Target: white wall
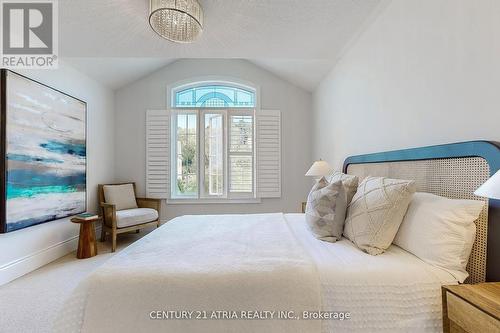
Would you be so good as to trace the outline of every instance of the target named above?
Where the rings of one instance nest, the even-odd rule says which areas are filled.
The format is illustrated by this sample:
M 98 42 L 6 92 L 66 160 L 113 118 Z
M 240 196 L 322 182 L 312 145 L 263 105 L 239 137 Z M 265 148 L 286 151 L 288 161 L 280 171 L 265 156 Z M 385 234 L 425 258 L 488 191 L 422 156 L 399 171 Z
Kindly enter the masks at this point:
M 312 97 L 310 93 L 287 82 L 245 60 L 192 59 L 188 60 L 180 60 L 152 74 L 121 89 L 116 92 L 116 125 L 115 134 L 116 148 L 115 161 L 116 179 L 122 181 L 136 181 L 138 194 L 145 195 L 145 110 L 150 109 L 167 109 L 167 86 L 192 78 L 208 76 L 218 76 L 231 77 L 250 82 L 260 87 L 261 95 L 261 105 L 263 109 L 277 109 L 282 111 L 283 137 L 282 186 L 283 194 L 281 199 L 265 199 L 259 204 L 247 204 L 173 205 L 163 206 L 162 218 L 167 219 L 185 214 L 245 213 L 262 212 L 298 212 L 308 192 L 310 185 L 310 179 L 306 179 L 304 175 L 311 163 L 311 113 Z
M 22 74 L 53 87 L 87 102 L 87 195 L 88 209 L 96 212 L 97 205 L 96 188 L 98 183 L 113 181 L 114 147 L 114 93 L 61 61 L 59 70 L 44 70 L 16 71 Z M 67 219 L 63 219 L 0 235 L 0 285 L 41 266 L 76 249 L 78 230 L 78 225 L 73 224 Z
M 349 155 L 419 146 L 478 139 L 500 140 L 500 37 L 500 0 L 394 0 L 387 5 L 381 13 L 351 45 L 334 69 L 314 92 L 314 158 L 322 157 L 340 168 L 343 160 Z

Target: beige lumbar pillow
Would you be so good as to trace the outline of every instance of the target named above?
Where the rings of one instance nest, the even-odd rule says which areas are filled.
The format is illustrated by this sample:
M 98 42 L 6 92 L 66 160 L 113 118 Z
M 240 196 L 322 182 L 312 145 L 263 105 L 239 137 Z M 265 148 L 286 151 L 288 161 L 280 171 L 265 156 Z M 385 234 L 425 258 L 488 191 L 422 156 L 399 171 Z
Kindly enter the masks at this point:
M 313 187 L 308 196 L 305 215 L 309 228 L 316 238 L 325 241 L 334 242 L 341 239 L 343 230 L 347 206 L 346 200 L 346 196 L 341 180 L 330 184 L 323 176 Z
M 124 184 L 122 185 L 106 185 L 103 187 L 104 195 L 106 202 L 107 203 L 116 205 L 116 210 L 132 209 L 137 208 L 133 184 Z
M 348 208 L 347 216 L 344 228 L 344 236 L 350 240 L 362 250 L 372 255 L 377 255 L 383 253 L 392 243 L 402 222 L 416 188 L 414 181 L 383 178 L 384 177 L 366 177 L 359 186 Z
M 347 197 L 347 204 L 349 205 L 352 200 L 353 197 L 357 190 L 359 179 L 357 176 L 345 174 L 341 172 L 334 172 L 330 177 L 329 182 L 332 183 L 339 181 L 341 181 L 344 187 Z

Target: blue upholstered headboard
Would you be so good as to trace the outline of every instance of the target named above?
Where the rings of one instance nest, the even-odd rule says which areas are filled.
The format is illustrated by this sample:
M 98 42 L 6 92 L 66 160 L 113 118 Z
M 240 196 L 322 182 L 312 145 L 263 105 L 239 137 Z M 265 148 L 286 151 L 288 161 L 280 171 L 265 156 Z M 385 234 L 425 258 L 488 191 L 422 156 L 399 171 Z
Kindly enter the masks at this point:
M 500 143 L 489 141 L 472 141 L 466 142 L 416 148 L 360 155 L 348 157 L 344 163 L 343 169 L 345 173 L 355 174 L 361 177 L 368 175 L 405 178 L 410 178 L 416 181 L 420 191 L 433 193 L 454 198 L 470 198 L 481 200 L 473 195 L 473 191 L 490 176 L 500 169 Z M 470 282 L 495 281 L 500 281 L 500 200 L 488 200 L 488 207 L 476 223 L 478 228 L 475 247 L 469 261 Z

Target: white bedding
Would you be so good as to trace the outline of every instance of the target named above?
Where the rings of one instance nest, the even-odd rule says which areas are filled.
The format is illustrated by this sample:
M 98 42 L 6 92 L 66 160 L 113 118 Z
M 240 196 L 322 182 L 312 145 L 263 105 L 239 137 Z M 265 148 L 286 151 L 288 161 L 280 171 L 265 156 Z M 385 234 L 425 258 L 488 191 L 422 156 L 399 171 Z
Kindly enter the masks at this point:
M 299 240 L 317 266 L 321 285 L 322 306 L 324 311 L 347 311 L 351 313 L 351 319 L 342 321 L 322 321 L 322 332 L 340 332 L 344 331 L 355 332 L 442 332 L 441 297 L 441 285 L 457 283 L 456 279 L 446 271 L 428 264 L 411 254 L 398 247 L 393 245 L 382 255 L 374 256 L 365 253 L 356 248 L 350 241 L 344 238 L 336 243 L 322 242 L 313 237 L 307 229 L 303 214 L 286 214 L 285 217 L 294 234 Z
M 456 283 L 449 273 L 429 265 L 394 245 L 381 256 L 371 256 L 360 251 L 346 239 L 332 244 L 317 240 L 308 232 L 303 214 L 261 214 L 256 215 L 188 216 L 175 219 L 135 243 L 115 256 L 83 282 L 68 301 L 56 325 L 56 332 L 155 332 L 333 332 L 423 332 L 441 332 L 441 284 Z M 348 311 L 352 317 L 348 320 L 150 320 L 150 311 L 159 310 L 213 311 L 220 310 L 236 311 L 240 317 L 242 311 L 256 310 L 267 311 L 293 310 L 298 315 L 304 310 L 320 310 L 328 311 Z
M 304 332 L 319 332 L 321 323 L 317 321 L 279 320 L 223 320 L 223 314 L 215 314 L 221 320 L 152 320 L 149 315 L 153 311 L 236 311 L 240 317 L 242 311 L 268 311 L 292 309 L 298 311 L 320 309 L 319 281 L 315 266 L 294 237 L 281 213 L 256 215 L 185 216 L 174 219 L 117 254 L 92 274 L 79 286 L 66 305 L 60 318 L 56 324 L 56 331 L 65 333 L 74 332 Z

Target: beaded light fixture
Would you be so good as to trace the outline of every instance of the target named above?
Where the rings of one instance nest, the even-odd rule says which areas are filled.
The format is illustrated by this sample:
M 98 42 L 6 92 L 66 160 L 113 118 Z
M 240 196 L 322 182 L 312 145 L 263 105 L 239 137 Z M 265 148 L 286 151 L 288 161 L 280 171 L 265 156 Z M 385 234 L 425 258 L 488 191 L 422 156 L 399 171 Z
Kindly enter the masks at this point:
M 194 42 L 201 33 L 203 29 L 203 9 L 197 0 L 150 0 L 150 11 L 149 22 L 153 30 L 162 37 L 171 41 L 181 43 L 189 43 Z

